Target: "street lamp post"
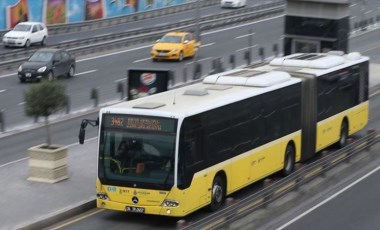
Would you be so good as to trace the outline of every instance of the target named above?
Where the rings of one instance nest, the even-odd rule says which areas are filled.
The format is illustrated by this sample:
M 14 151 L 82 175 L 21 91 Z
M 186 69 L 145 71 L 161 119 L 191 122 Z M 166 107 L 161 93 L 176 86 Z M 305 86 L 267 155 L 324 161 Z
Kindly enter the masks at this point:
M 196 10 L 195 27 L 195 31 L 196 41 L 199 42 L 200 40 L 200 0 L 196 0 Z M 194 63 L 193 67 L 194 73 L 194 77 L 192 78 L 197 78 L 201 76 L 198 76 L 200 70 L 198 68 L 198 58 L 199 46 L 194 56 Z

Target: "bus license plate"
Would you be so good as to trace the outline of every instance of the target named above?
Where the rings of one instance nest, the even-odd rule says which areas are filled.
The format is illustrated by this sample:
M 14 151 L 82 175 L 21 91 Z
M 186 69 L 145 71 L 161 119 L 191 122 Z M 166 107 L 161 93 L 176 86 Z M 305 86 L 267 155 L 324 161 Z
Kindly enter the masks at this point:
M 139 207 L 133 207 L 127 206 L 126 209 L 127 212 L 140 213 L 145 213 L 145 208 Z

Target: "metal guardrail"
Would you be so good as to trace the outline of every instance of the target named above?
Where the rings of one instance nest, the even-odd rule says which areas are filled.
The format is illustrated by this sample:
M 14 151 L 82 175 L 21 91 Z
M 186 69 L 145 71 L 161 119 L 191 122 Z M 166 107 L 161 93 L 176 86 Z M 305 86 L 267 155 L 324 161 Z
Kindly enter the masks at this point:
M 61 24 L 51 25 L 48 26 L 49 34 L 54 35 L 74 32 L 91 30 L 113 26 L 125 23 L 157 17 L 181 12 L 189 10 L 196 9 L 197 5 L 196 0 L 186 3 L 178 5 L 157 9 L 141 12 L 134 13 L 126 15 L 103 19 L 93 20 L 81 22 L 65 24 Z M 218 4 L 220 3 L 220 0 L 199 0 L 199 7 L 205 7 Z M 0 30 L 0 38 L 4 34 L 10 30 Z
M 83 39 L 79 41 L 71 41 L 51 46 L 49 47 L 63 48 L 68 50 L 75 55 L 82 55 L 112 49 L 148 42 L 154 41 L 160 38 L 163 34 L 172 30 L 193 31 L 196 25 L 196 19 L 189 19 L 189 20 L 162 26 L 135 30 L 131 30 L 131 31 Z M 200 23 L 200 30 L 203 31 L 252 20 L 256 20 L 271 16 L 277 15 L 283 13 L 284 5 L 279 2 L 271 3 L 261 6 L 241 9 L 240 11 L 233 11 L 225 13 L 203 17 Z M 0 55 L 0 60 L 4 60 L 0 64 L 0 70 L 8 70 L 15 69 L 31 55 L 36 49 L 29 49 Z
M 275 200 L 287 193 L 298 189 L 303 185 L 317 177 L 325 174 L 329 170 L 335 166 L 343 162 L 349 162 L 352 157 L 364 150 L 369 150 L 372 145 L 380 141 L 380 133 L 378 133 L 374 130 L 370 130 L 364 137 L 351 143 L 345 147 L 322 158 L 298 170 L 292 174 L 252 195 L 231 205 L 224 209 L 194 223 L 189 224 L 180 229 L 184 230 L 195 229 L 224 229 L 235 221 L 240 219 L 250 213 L 264 207 Z

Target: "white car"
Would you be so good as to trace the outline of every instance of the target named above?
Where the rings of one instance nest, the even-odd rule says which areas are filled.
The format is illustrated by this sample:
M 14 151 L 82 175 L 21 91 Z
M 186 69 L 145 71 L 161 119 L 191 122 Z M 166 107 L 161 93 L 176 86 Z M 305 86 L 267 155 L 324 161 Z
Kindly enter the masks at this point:
M 44 45 L 46 44 L 46 40 L 48 36 L 48 32 L 47 28 L 43 23 L 37 22 L 21 22 L 16 25 L 12 30 L 6 33 L 3 37 L 3 45 L 6 47 L 11 46 L 28 47 L 32 44 L 39 44 Z
M 237 8 L 246 6 L 246 0 L 221 0 L 221 7 L 224 8 Z

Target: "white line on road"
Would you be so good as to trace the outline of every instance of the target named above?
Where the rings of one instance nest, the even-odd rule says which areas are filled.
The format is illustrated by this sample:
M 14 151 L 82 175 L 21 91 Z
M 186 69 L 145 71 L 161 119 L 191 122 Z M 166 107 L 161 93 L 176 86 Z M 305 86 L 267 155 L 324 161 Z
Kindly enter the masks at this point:
M 1 75 L 0 78 L 4 78 L 12 76 L 15 76 L 17 74 L 15 73 L 11 73 L 9 74 Z
M 118 54 L 125 53 L 138 50 L 150 47 L 152 47 L 152 45 L 145 45 L 147 46 L 143 46 L 134 48 L 121 51 L 110 53 L 102 55 L 96 56 L 91 57 L 78 60 L 77 62 L 81 62 L 91 60 L 100 58 L 105 57 L 112 56 Z
M 380 169 L 380 166 L 377 167 L 360 178 L 350 184 L 336 193 L 326 199 L 313 207 L 310 209 L 304 212 L 300 215 L 296 217 L 290 221 L 278 228 L 277 229 L 277 230 L 281 230 L 287 227 L 295 222 L 313 211 L 318 208 L 330 201 L 357 184 L 363 180 L 370 176 L 376 172 Z
M 121 79 L 116 80 L 113 82 L 117 83 L 118 82 L 127 80 L 127 78 L 123 78 Z
M 254 35 L 256 33 L 251 33 L 243 35 L 233 38 L 235 39 L 238 39 L 250 36 Z
M 146 58 L 133 61 L 133 63 L 136 63 L 149 60 L 152 58 L 148 57 L 150 58 Z
M 216 44 L 213 42 L 211 43 L 209 43 L 201 45 L 201 47 L 205 47 L 210 46 Z
M 2 89 L 1 91 L 0 89 L 0 93 L 7 91 L 5 90 L 7 89 Z
M 13 161 L 6 163 L 2 165 L 0 165 L 0 168 L 4 167 L 8 165 L 9 165 L 25 160 L 29 159 L 29 157 L 24 157 L 26 158 L 23 158 Z M 67 148 L 73 147 L 77 145 L 79 145 L 79 143 L 74 143 L 66 145 Z M 98 138 L 96 137 L 91 137 L 93 138 L 86 139 L 85 142 L 92 141 Z
M 24 100 L 23 102 L 18 103 L 18 105 L 24 105 L 25 104 Z
M 5 167 L 5 166 L 13 164 L 21 161 L 29 159 L 29 157 L 24 157 L 26 158 L 23 158 L 13 161 L 6 163 L 2 165 L 0 165 L 0 168 Z
M 97 71 L 97 69 L 93 70 L 92 70 L 79 73 L 75 74 L 75 76 L 77 76 L 87 74 L 92 73 Z
M 238 52 L 246 50 L 252 48 L 259 46 L 257 44 L 250 47 L 246 47 L 241 49 L 239 49 L 234 52 Z
M 203 35 L 207 35 L 221 32 L 237 28 L 244 27 L 249 25 L 256 24 L 262 22 L 284 17 L 284 15 L 281 15 L 274 17 L 253 22 L 248 23 L 235 26 L 233 26 L 226 28 L 218 30 L 211 31 L 200 34 L 203 36 Z

